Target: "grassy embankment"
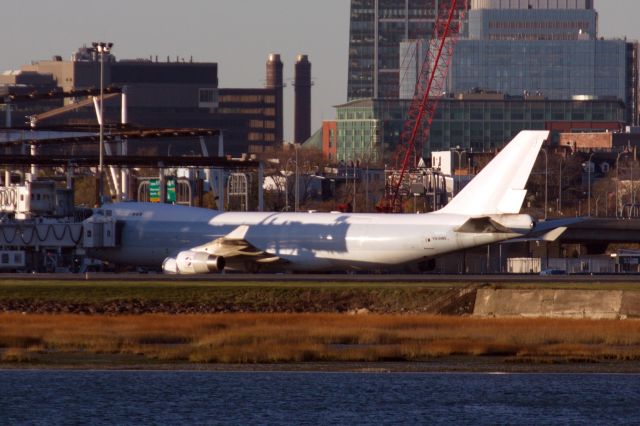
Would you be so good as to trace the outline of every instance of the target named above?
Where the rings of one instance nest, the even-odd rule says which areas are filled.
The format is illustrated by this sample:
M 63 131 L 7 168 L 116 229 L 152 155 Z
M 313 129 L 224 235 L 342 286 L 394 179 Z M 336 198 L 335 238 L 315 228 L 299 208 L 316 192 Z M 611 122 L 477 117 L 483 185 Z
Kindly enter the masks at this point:
M 76 281 L 0 280 L 0 311 L 14 311 L 34 313 L 101 313 L 116 314 L 160 312 L 180 313 L 247 312 L 344 312 L 355 309 L 366 308 L 375 312 L 388 313 L 408 312 L 442 314 L 455 314 L 468 313 L 469 300 L 458 300 L 465 291 L 488 285 L 497 288 L 527 289 L 626 290 L 640 291 L 640 284 L 634 283 L 598 281 L 594 282 L 556 282 L 547 280 L 540 282 L 525 283 L 519 282 L 495 284 L 489 281 L 470 285 L 462 280 L 454 283 L 437 281 L 438 277 L 425 276 L 425 282 L 333 282 L 331 275 L 324 281 L 278 281 L 279 276 L 274 274 L 272 282 L 247 282 L 215 281 L 211 282 L 177 281 Z
M 253 363 L 423 361 L 446 356 L 500 357 L 512 362 L 533 363 L 574 361 L 593 362 L 604 360 L 640 360 L 640 321 L 600 321 L 544 319 L 480 319 L 468 317 L 442 317 L 411 315 L 273 314 L 161 315 L 117 316 L 85 315 L 25 315 L 0 313 L 0 361 L 7 363 L 31 363 L 57 365 L 99 361 L 118 365 L 129 363 L 144 365 L 162 363 Z
M 0 282 L 0 312 L 121 314 L 166 313 L 184 314 L 189 313 L 249 312 L 346 312 L 359 309 L 367 309 L 374 312 L 387 313 L 412 312 L 442 314 L 457 314 L 468 313 L 472 308 L 474 294 L 458 297 L 465 287 L 444 283 L 401 283 L 275 282 L 120 282 L 104 281 L 86 282 L 30 281 Z
M 110 282 L 6 281 L 0 282 L 0 311 L 9 311 L 0 315 L 0 362 L 46 365 L 152 365 L 162 363 L 251 363 L 421 361 L 461 355 L 530 363 L 549 362 L 617 360 L 640 360 L 640 321 L 605 321 L 538 319 L 481 319 L 466 317 L 439 317 L 427 315 L 433 313 L 468 314 L 470 293 L 460 298 L 459 291 L 469 287 L 464 283 L 401 283 L 217 282 Z M 603 283 L 594 284 L 566 283 L 514 284 L 514 288 L 549 288 L 638 289 L 636 284 Z M 344 315 L 362 308 L 374 313 L 367 315 Z M 94 315 L 68 315 L 66 311 Z M 451 304 L 451 297 L 460 299 Z

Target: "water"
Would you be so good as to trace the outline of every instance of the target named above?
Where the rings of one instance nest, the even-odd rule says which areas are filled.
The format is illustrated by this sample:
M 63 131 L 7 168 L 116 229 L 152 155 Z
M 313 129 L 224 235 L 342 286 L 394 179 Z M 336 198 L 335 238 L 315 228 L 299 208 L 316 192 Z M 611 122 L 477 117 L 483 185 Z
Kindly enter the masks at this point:
M 0 424 L 36 424 L 40 425 L 73 424 L 172 424 L 447 424 L 537 424 L 640 424 L 640 375 L 535 374 L 490 375 L 484 374 L 360 373 L 253 373 L 123 371 L 119 372 L 79 371 L 0 371 Z

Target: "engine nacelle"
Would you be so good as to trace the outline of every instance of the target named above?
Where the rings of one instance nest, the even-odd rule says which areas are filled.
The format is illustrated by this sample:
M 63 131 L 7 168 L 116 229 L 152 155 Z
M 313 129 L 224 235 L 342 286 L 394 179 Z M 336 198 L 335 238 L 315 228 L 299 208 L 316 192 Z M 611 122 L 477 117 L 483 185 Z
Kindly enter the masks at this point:
M 217 257 L 204 252 L 184 251 L 178 254 L 175 258 L 166 258 L 163 263 L 162 268 L 165 273 L 190 275 L 191 274 L 203 274 L 221 271 L 225 268 L 225 259 L 220 256 Z

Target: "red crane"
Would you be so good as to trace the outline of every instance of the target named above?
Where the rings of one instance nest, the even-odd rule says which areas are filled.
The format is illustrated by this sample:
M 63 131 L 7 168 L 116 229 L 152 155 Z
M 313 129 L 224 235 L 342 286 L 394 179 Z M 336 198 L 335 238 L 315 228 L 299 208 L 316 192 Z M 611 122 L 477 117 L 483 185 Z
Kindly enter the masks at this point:
M 405 182 L 409 167 L 416 168 L 423 152 L 423 143 L 418 137 L 421 132 L 424 138 L 428 137 L 430 129 L 438 103 L 443 94 L 445 88 L 446 78 L 457 40 L 459 36 L 468 0 L 452 0 L 441 2 L 431 39 L 418 77 L 414 94 L 408 113 L 408 117 L 403 126 L 395 156 L 396 169 L 400 170 L 399 174 L 392 175 L 391 181 L 386 182 L 387 188 L 384 199 L 378 209 L 385 212 L 402 212 L 402 186 L 408 187 L 408 182 Z M 456 17 L 457 5 L 464 1 L 464 7 Z M 416 48 L 416 58 L 419 53 Z

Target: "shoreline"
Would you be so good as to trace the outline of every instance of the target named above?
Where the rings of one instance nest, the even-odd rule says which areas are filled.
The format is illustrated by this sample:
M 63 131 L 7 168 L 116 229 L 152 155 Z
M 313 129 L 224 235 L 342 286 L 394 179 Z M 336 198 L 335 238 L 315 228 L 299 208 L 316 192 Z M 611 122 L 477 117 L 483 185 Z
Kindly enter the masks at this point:
M 348 362 L 324 363 L 319 362 L 303 363 L 255 364 L 208 364 L 166 363 L 154 364 L 144 363 L 127 365 L 114 363 L 109 364 L 93 363 L 58 364 L 44 363 L 0 363 L 0 373 L 11 371 L 63 371 L 72 372 L 76 371 L 109 372 L 161 372 L 226 373 L 317 373 L 400 374 L 404 373 L 427 374 L 603 374 L 640 375 L 640 361 L 618 361 L 550 363 L 509 363 L 504 360 L 461 357 L 454 357 L 424 362 L 394 362 L 352 363 Z

